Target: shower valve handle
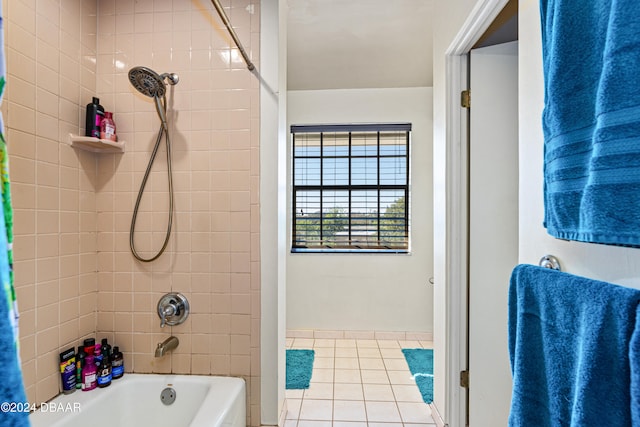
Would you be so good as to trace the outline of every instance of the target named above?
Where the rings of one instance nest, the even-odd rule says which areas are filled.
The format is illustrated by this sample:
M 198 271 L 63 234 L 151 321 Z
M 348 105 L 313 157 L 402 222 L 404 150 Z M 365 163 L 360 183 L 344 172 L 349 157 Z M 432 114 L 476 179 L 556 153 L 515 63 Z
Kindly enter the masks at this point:
M 157 310 L 159 316 L 161 320 L 160 326 L 162 329 L 165 325 L 174 326 L 180 324 L 185 321 L 189 313 L 189 304 L 185 296 L 179 293 L 168 293 L 163 296 L 158 303 Z

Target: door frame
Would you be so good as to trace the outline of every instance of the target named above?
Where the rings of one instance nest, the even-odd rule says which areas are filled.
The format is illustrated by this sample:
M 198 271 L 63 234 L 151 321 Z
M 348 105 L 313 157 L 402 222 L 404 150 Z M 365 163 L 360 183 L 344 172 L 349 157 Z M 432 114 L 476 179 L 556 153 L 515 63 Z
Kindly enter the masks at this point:
M 446 99 L 446 210 L 448 217 L 446 233 L 446 248 L 445 291 L 446 295 L 445 348 L 441 350 L 446 364 L 445 393 L 445 403 L 444 414 L 431 403 L 431 409 L 437 424 L 441 426 L 458 427 L 465 426 L 467 421 L 467 393 L 460 386 L 460 372 L 467 369 L 467 315 L 468 229 L 468 172 L 467 168 L 469 155 L 467 146 L 468 124 L 467 111 L 460 106 L 460 93 L 468 88 L 468 53 L 508 2 L 508 0 L 478 0 L 445 53 L 446 79 L 445 95 Z

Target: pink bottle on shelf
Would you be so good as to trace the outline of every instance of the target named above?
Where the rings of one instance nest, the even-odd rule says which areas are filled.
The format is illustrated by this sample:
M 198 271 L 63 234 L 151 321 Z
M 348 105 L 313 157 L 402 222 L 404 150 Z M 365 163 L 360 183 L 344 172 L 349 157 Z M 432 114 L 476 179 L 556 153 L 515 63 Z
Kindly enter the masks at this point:
M 95 364 L 93 355 L 87 355 L 85 359 L 85 365 L 82 370 L 82 391 L 89 391 L 95 389 L 97 386 L 97 367 Z
M 100 124 L 100 138 L 106 140 L 117 141 L 116 130 L 115 123 L 113 119 L 113 112 L 105 112 Z

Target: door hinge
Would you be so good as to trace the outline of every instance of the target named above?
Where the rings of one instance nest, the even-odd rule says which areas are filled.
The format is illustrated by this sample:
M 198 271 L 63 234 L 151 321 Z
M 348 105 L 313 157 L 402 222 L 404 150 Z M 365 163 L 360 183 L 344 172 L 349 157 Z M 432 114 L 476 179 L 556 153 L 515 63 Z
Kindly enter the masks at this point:
M 461 106 L 464 108 L 470 108 L 470 90 L 465 90 L 461 92 Z
M 464 388 L 469 388 L 469 371 L 467 370 L 465 370 L 460 372 L 460 386 Z

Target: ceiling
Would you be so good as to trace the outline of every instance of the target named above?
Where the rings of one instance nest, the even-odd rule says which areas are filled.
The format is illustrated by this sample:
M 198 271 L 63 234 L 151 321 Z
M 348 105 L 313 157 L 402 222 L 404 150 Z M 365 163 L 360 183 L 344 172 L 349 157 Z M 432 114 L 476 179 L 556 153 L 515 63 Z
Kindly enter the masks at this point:
M 372 88 L 432 87 L 432 33 L 431 28 L 433 0 L 288 0 L 289 7 L 287 24 L 288 40 L 288 90 L 306 90 Z

